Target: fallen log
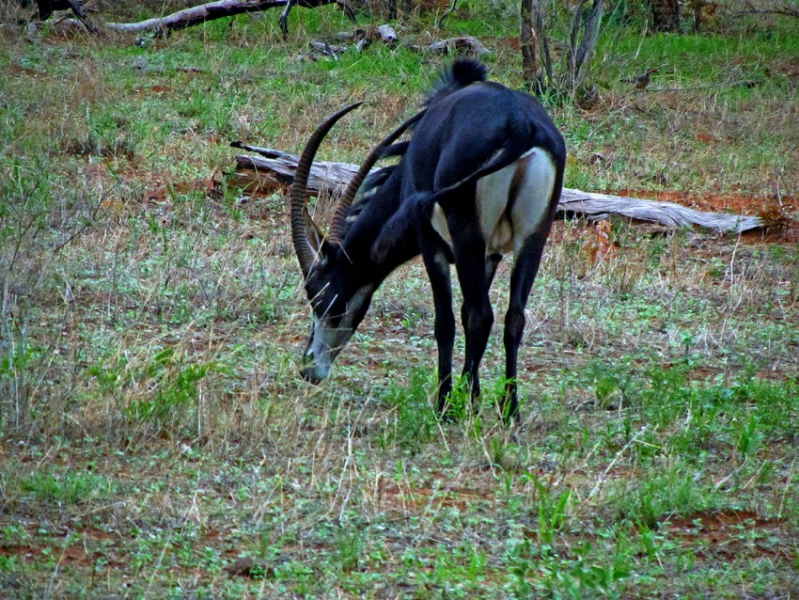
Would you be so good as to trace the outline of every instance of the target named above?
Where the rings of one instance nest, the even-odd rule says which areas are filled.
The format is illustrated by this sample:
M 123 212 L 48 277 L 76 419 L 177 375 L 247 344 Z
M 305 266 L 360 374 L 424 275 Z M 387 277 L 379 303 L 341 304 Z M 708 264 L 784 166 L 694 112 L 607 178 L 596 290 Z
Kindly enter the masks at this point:
M 398 37 L 393 27 L 387 24 L 385 24 L 378 26 L 377 33 L 383 42 L 390 46 L 395 46 L 398 41 Z
M 420 52 L 429 51 L 447 55 L 459 55 L 480 57 L 490 52 L 478 39 L 471 36 L 459 36 L 461 37 L 450 38 L 438 41 L 428 45 L 407 45 L 411 49 Z
M 285 28 L 285 18 L 291 7 L 296 6 L 307 8 L 315 8 L 330 4 L 336 4 L 342 8 L 351 20 L 355 23 L 355 15 L 353 9 L 346 0 L 218 0 L 212 2 L 178 11 L 166 16 L 133 23 L 108 23 L 104 26 L 110 29 L 126 33 L 140 33 L 146 31 L 161 33 L 188 28 L 208 21 L 245 13 L 257 12 L 279 7 L 284 9 L 281 19 L 281 28 Z
M 765 227 L 760 217 L 733 214 L 717 213 L 696 210 L 676 203 L 588 192 L 574 189 L 564 188 L 558 208 L 558 212 L 600 219 L 612 215 L 617 215 L 631 220 L 655 223 L 668 228 L 678 228 L 690 226 L 698 226 L 721 233 L 740 233 Z
M 630 220 L 657 224 L 667 228 L 698 226 L 720 233 L 736 234 L 765 227 L 760 217 L 699 211 L 674 203 L 588 192 L 564 188 L 557 212 L 563 217 L 582 216 L 595 219 L 616 215 Z M 236 168 L 236 177 L 242 186 L 256 184 L 268 190 L 289 186 L 293 181 L 299 157 L 280 150 L 253 146 L 240 142 L 232 142 L 231 147 L 242 149 L 255 154 L 243 154 L 235 156 Z M 336 194 L 342 192 L 348 182 L 358 169 L 358 165 L 336 162 L 316 161 L 312 167 L 308 183 L 308 192 L 314 196 L 322 192 Z
M 313 40 L 310 44 L 313 49 L 321 53 L 335 58 L 352 47 L 359 52 L 372 43 L 379 41 L 391 47 L 401 46 L 416 52 L 430 52 L 452 56 L 458 55 L 480 57 L 491 52 L 480 41 L 471 36 L 463 36 L 445 39 L 425 45 L 413 44 L 406 42 L 400 43 L 395 31 L 389 25 L 381 25 L 373 32 L 364 34 L 355 44 L 347 47 L 332 43 L 328 40 L 322 39 Z M 339 33 L 334 37 L 339 41 L 345 41 L 357 39 L 359 30 L 354 34 Z

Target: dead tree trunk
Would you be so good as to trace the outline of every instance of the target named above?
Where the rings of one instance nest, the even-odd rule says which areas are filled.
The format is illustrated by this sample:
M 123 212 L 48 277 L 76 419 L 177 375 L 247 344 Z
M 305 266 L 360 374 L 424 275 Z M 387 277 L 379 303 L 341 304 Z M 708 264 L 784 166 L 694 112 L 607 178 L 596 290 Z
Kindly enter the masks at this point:
M 591 218 L 604 218 L 614 215 L 635 221 L 653 223 L 668 228 L 699 226 L 720 233 L 736 234 L 765 227 L 760 217 L 704 212 L 673 203 L 587 192 L 574 189 L 564 189 L 558 209 L 560 216 L 583 216 Z M 259 155 L 236 155 L 236 174 L 242 186 L 256 184 L 269 189 L 277 189 L 291 185 L 297 165 L 298 157 L 279 150 L 252 146 L 235 141 L 233 146 Z M 336 194 L 341 192 L 358 169 L 358 165 L 344 163 L 316 162 L 312 167 L 308 183 L 308 192 L 314 195 L 324 192 Z
M 106 27 L 118 31 L 128 33 L 139 33 L 145 31 L 152 31 L 162 33 L 182 29 L 201 24 L 208 21 L 240 14 L 263 11 L 273 8 L 283 8 L 281 28 L 286 27 L 285 18 L 291 7 L 296 6 L 307 8 L 316 8 L 324 5 L 335 4 L 341 7 L 352 21 L 356 21 L 354 11 L 346 0 L 217 0 L 217 1 L 182 10 L 160 18 L 155 18 L 135 23 L 107 23 Z
M 522 55 L 522 72 L 524 81 L 529 85 L 535 86 L 536 92 L 539 93 L 543 90 L 543 78 L 538 56 L 538 47 L 534 21 L 534 0 L 522 0 L 521 7 L 521 22 L 520 43 Z
M 680 28 L 680 9 L 679 0 L 651 0 L 651 5 L 653 21 L 653 28 L 655 31 L 668 32 L 679 32 Z
M 596 49 L 603 12 L 603 0 L 594 0 L 589 10 L 587 5 L 589 0 L 580 0 L 574 16 L 568 56 L 569 65 L 567 70 L 568 84 L 574 94 L 582 84 L 587 74 L 590 61 Z M 582 38 L 579 37 L 582 29 Z

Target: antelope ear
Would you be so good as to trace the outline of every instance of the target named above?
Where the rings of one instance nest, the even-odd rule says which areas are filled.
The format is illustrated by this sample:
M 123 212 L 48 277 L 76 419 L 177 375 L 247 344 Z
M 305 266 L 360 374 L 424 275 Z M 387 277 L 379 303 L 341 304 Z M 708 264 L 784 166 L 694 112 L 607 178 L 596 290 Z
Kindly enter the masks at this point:
M 322 249 L 323 244 L 325 237 L 320 229 L 310 215 L 306 205 L 303 210 L 303 214 L 306 226 L 305 231 L 306 237 L 314 252 L 318 255 Z

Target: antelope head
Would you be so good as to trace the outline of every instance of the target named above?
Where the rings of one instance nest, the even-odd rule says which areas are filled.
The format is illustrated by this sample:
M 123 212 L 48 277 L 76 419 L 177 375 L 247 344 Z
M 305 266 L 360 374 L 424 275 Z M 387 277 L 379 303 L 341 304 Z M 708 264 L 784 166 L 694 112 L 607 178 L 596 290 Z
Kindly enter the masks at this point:
M 342 194 L 335 209 L 329 231 L 326 237 L 310 215 L 307 205 L 307 182 L 316 151 L 324 138 L 338 120 L 359 106 L 360 102 L 346 107 L 331 116 L 318 126 L 311 136 L 300 158 L 291 191 L 291 224 L 293 245 L 302 271 L 307 296 L 313 310 L 313 325 L 303 357 L 301 375 L 310 382 L 317 383 L 326 378 L 337 355 L 351 337 L 367 312 L 373 293 L 387 273 L 372 261 L 370 254 L 347 248 L 346 237 L 350 225 L 348 217 L 357 193 L 371 169 L 396 139 L 419 119 L 423 113 L 418 114 L 401 125 L 374 148 Z M 376 225 L 378 232 L 382 223 Z

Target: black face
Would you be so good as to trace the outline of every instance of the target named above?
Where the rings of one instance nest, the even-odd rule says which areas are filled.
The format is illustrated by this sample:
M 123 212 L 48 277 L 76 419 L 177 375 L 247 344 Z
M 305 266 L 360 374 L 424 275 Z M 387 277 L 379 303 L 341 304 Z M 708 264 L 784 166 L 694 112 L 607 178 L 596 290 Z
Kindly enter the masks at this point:
M 319 262 L 312 268 L 306 281 L 306 291 L 312 306 L 314 319 L 312 331 L 304 355 L 304 366 L 301 371 L 302 376 L 309 381 L 316 383 L 326 378 L 337 355 L 350 338 L 362 320 L 369 306 L 375 286 L 358 280 L 349 261 L 339 253 L 324 252 Z

